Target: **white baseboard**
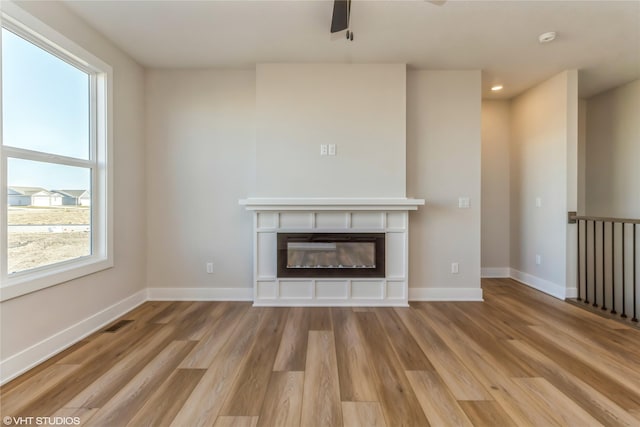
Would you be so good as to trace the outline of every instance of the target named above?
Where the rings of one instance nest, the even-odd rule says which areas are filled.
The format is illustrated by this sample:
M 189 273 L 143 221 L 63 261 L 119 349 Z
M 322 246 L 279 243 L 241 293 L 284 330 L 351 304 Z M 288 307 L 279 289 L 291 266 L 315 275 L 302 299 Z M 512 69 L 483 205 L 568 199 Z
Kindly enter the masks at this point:
M 148 300 L 155 301 L 163 301 L 167 300 L 172 301 L 253 301 L 253 288 L 148 288 Z
M 5 359 L 0 362 L 0 385 L 7 382 L 57 354 L 108 324 L 119 317 L 130 311 L 147 300 L 147 288 L 136 293 L 73 325 Z
M 577 287 L 573 287 L 571 288 L 567 288 L 565 294 L 565 299 L 572 298 L 577 298 L 578 295 L 577 291 Z
M 485 268 L 481 268 L 481 278 L 510 278 L 510 267 L 487 267 Z
M 576 288 L 571 288 L 567 289 L 563 286 L 527 273 L 522 272 L 512 268 L 511 270 L 510 277 L 530 287 L 562 300 L 572 297 L 568 294 L 577 293 Z
M 409 301 L 483 301 L 482 288 L 409 288 Z

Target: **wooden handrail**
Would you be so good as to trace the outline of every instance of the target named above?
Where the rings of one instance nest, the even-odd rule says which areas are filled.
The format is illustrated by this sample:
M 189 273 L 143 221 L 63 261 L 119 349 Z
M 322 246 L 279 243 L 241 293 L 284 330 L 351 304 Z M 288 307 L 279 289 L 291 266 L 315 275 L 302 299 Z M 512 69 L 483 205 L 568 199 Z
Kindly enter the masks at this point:
M 604 222 L 622 223 L 633 224 L 640 224 L 640 219 L 629 219 L 610 217 L 583 216 L 569 215 L 569 219 L 574 221 L 581 220 L 593 221 Z

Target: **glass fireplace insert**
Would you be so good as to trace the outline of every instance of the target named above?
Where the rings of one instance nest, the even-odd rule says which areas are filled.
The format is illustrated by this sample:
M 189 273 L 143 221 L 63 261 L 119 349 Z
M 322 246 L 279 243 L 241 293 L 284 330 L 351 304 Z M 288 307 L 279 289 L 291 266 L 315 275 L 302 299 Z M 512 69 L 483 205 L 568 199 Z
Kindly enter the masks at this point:
M 278 277 L 296 278 L 313 277 L 385 277 L 385 233 L 315 233 L 278 233 L 277 244 L 277 271 Z

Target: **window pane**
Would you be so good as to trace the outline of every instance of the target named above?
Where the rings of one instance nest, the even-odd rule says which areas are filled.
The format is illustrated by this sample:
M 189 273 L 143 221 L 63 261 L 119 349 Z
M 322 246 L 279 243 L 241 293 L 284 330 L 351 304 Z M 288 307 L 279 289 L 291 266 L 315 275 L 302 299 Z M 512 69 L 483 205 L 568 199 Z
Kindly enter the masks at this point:
M 18 159 L 8 158 L 8 202 L 7 206 L 8 230 L 8 246 L 7 257 L 9 274 L 76 258 L 91 255 L 91 228 L 90 169 Z
M 90 151 L 89 75 L 9 31 L 2 28 L 2 92 L 3 114 L 3 145 L 79 158 L 88 159 Z

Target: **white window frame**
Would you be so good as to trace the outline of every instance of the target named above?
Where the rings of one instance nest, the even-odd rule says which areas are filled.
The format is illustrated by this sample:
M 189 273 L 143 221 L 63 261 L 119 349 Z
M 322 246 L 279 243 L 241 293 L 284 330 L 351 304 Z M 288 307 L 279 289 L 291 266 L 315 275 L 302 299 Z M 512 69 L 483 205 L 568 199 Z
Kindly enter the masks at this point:
M 88 160 L 57 155 L 13 147 L 4 146 L 0 139 L 0 302 L 59 284 L 109 268 L 113 267 L 113 189 L 112 157 L 112 84 L 113 72 L 111 66 L 23 10 L 11 2 L 3 0 L 0 12 L 1 26 L 15 33 L 64 61 L 90 74 L 90 124 L 91 142 L 90 155 Z M 7 170 L 8 158 L 32 160 L 91 169 L 91 255 L 86 256 L 11 274 L 7 273 Z M 2 128 L 2 117 L 0 104 L 0 131 Z M 2 42 L 0 34 L 0 47 Z

